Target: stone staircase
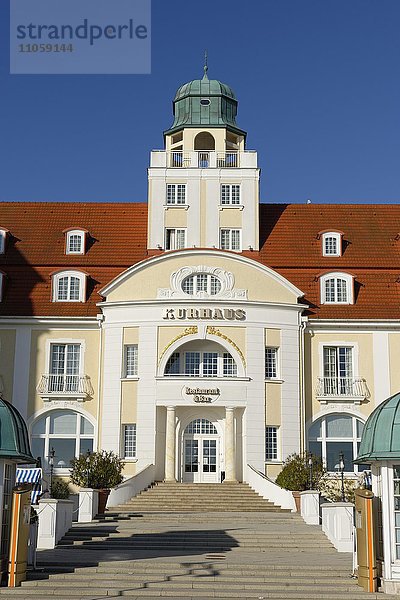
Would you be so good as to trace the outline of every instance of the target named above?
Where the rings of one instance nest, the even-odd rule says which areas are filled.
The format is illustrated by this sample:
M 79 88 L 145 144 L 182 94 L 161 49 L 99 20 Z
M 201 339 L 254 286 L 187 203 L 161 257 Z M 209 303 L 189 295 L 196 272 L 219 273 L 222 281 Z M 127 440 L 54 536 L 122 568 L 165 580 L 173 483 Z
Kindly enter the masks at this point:
M 250 512 L 281 511 L 282 509 L 258 495 L 249 485 L 244 483 L 198 484 L 157 482 L 123 505 L 109 508 L 111 511 L 120 512 L 182 512 L 208 512 L 212 511 L 221 512 Z
M 351 576 L 351 556 L 336 552 L 319 527 L 306 525 L 298 514 L 284 511 L 261 499 L 246 485 L 195 486 L 157 485 L 114 512 L 110 511 L 93 523 L 74 525 L 54 550 L 38 551 L 38 571 L 29 573 L 29 579 L 14 590 L 0 587 L 0 599 L 44 600 L 48 598 L 59 600 L 98 600 L 124 597 L 150 600 L 161 597 L 195 599 L 219 598 L 313 600 L 395 600 L 399 597 L 364 593 Z M 262 509 L 251 508 L 253 501 Z M 145 506 L 145 510 L 139 511 L 138 506 Z M 237 509 L 231 513 L 228 507 Z

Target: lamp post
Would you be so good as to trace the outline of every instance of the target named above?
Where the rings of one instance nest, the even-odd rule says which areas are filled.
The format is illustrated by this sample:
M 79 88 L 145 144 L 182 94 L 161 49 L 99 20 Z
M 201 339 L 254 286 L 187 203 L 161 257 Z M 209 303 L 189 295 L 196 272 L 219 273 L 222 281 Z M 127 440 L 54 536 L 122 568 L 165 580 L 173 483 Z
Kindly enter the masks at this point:
M 313 482 L 313 462 L 311 454 L 308 459 L 309 475 L 309 489 L 312 490 Z
M 345 467 L 344 456 L 343 452 L 340 452 L 339 457 L 339 467 L 341 475 L 341 501 L 344 502 L 346 501 L 345 497 L 344 482 L 344 473 Z
M 50 469 L 50 496 L 52 499 L 53 495 L 53 477 L 54 465 L 55 449 L 52 447 L 49 453 L 48 458 L 48 462 Z
M 87 450 L 86 457 L 86 486 L 88 489 L 89 485 L 90 469 L 90 459 L 91 455 L 90 450 Z

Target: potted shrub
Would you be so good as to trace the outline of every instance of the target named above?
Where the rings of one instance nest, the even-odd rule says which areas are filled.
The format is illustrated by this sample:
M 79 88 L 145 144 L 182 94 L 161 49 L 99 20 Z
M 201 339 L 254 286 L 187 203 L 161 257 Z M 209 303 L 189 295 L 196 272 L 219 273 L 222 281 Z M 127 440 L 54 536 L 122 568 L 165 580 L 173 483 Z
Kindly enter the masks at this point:
M 95 489 L 99 491 L 99 497 L 98 514 L 104 513 L 107 501 L 111 489 L 123 481 L 122 472 L 124 463 L 118 456 L 111 451 L 109 452 L 103 450 L 82 456 L 71 461 L 72 468 L 70 478 L 75 485 Z
M 305 453 L 301 454 L 293 453 L 284 461 L 282 470 L 276 479 L 276 483 L 283 488 L 292 491 L 298 512 L 300 508 L 300 492 L 311 488 L 318 489 L 320 480 L 324 474 L 324 470 L 322 462 L 319 457 Z M 310 468 L 309 461 L 310 457 L 312 461 L 312 482 L 310 482 Z

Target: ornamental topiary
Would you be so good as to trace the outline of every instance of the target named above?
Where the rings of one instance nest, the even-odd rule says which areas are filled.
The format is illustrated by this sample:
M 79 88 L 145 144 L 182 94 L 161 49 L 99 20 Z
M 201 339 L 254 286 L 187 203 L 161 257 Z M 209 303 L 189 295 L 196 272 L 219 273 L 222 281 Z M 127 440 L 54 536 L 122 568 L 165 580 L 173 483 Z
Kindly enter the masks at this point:
M 312 478 L 311 489 L 318 489 L 319 482 L 325 471 L 321 460 L 318 456 L 312 455 L 306 453 L 302 454 L 293 453 L 287 457 L 283 464 L 283 467 L 275 482 L 281 487 L 291 491 L 302 491 L 310 489 L 310 469 L 309 460 L 311 457 L 312 463 Z
M 86 487 L 96 489 L 111 489 L 123 481 L 122 472 L 124 463 L 118 456 L 111 451 L 110 452 L 104 451 L 83 455 L 70 461 L 72 466 L 70 477 L 72 483 L 81 487 Z

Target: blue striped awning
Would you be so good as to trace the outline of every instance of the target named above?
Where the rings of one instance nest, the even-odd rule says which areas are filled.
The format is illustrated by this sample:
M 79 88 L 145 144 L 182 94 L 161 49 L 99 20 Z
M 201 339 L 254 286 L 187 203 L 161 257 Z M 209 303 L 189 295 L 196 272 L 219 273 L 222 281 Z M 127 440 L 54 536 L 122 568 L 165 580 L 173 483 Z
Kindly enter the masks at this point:
M 17 468 L 16 473 L 16 483 L 29 483 L 33 484 L 31 494 L 31 503 L 36 504 L 38 497 L 42 491 L 42 468 Z

